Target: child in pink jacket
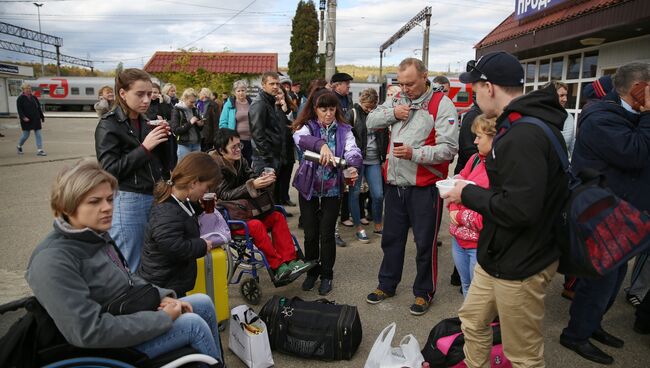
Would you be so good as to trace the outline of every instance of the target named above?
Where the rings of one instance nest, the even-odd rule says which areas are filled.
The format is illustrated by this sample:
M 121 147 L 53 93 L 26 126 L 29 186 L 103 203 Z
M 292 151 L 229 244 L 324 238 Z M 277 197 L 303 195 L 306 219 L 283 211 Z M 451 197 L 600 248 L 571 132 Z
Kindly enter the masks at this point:
M 452 253 L 455 265 L 460 275 L 463 296 L 466 296 L 473 277 L 473 273 L 476 262 L 476 250 L 480 231 L 483 227 L 482 215 L 460 204 L 449 203 L 448 207 L 450 216 L 450 232 L 452 236 Z M 485 166 L 485 156 L 490 152 L 493 139 L 496 133 L 496 124 L 495 119 L 487 119 L 484 115 L 480 115 L 474 120 L 471 130 L 476 136 L 474 141 L 479 151 L 471 157 L 461 172 L 454 178 L 468 180 L 483 188 L 489 188 L 489 181 Z

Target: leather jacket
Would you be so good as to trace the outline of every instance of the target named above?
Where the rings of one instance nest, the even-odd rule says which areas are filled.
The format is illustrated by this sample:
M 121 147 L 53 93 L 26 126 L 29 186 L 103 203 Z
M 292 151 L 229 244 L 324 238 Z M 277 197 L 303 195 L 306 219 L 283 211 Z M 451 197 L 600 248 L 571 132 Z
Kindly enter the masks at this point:
M 249 119 L 252 139 L 253 155 L 260 158 L 269 163 L 273 162 L 273 158 L 284 160 L 286 149 L 286 140 L 287 118 L 285 113 L 275 103 L 275 97 L 261 90 L 259 94 L 250 105 L 249 114 Z

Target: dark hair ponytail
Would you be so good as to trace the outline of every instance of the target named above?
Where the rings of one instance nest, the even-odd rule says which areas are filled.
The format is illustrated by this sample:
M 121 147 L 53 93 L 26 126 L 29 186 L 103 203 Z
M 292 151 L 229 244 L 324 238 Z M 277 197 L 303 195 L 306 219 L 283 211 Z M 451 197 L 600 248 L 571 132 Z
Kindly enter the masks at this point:
M 171 196 L 173 188 L 184 190 L 188 188 L 192 182 L 196 181 L 203 182 L 211 182 L 210 187 L 214 187 L 221 178 L 221 172 L 219 167 L 215 161 L 206 153 L 202 152 L 191 152 L 184 157 L 177 165 L 172 172 L 171 177 L 168 181 L 161 181 L 156 184 L 154 191 L 154 199 L 156 203 L 161 203 L 166 201 Z

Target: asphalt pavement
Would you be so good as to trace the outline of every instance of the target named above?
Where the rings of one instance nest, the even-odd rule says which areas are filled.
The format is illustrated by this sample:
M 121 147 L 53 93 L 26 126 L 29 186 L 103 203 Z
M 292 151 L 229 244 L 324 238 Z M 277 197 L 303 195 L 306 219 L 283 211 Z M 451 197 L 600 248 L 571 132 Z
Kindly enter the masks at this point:
M 49 193 L 52 180 L 60 169 L 83 158 L 94 158 L 94 130 L 98 118 L 83 113 L 78 115 L 49 115 L 42 131 L 46 157 L 37 157 L 33 137 L 25 143 L 23 156 L 16 153 L 16 143 L 21 132 L 16 118 L 0 118 L 0 132 L 6 136 L 0 139 L 0 264 L 0 304 L 31 294 L 22 276 L 34 246 L 51 230 L 53 217 L 49 207 Z M 410 287 L 415 275 L 415 248 L 412 235 L 408 243 L 403 278 L 395 297 L 376 305 L 365 303 L 365 296 L 376 287 L 378 270 L 382 257 L 380 238 L 371 232 L 371 225 L 366 228 L 372 240 L 370 244 L 362 244 L 354 240 L 354 230 L 340 226 L 342 236 L 349 243 L 346 248 L 338 248 L 333 291 L 327 298 L 336 302 L 358 306 L 363 328 L 363 338 L 361 346 L 351 361 L 329 362 L 311 361 L 274 352 L 276 367 L 362 367 L 376 337 L 385 326 L 394 321 L 398 324 L 394 345 L 406 334 L 413 333 L 420 343 L 424 344 L 431 328 L 442 319 L 455 316 L 463 301 L 458 287 L 450 286 L 449 279 L 453 266 L 446 210 L 441 232 L 442 246 L 438 248 L 438 288 L 431 308 L 424 316 L 411 316 L 408 309 L 413 300 Z M 625 341 L 625 346 L 621 349 L 600 346 L 615 358 L 614 367 L 650 367 L 650 336 L 642 336 L 633 332 L 634 310 L 621 293 L 616 302 L 603 321 L 604 328 Z M 546 301 L 545 336 L 545 359 L 548 367 L 568 367 L 577 368 L 598 366 L 559 345 L 559 336 L 568 321 L 569 302 L 561 297 L 563 277 L 557 274 L 548 290 Z M 285 287 L 274 288 L 265 272 L 261 274 L 262 302 L 274 295 L 297 296 L 309 300 L 319 299 L 317 291 L 305 292 L 300 289 L 301 279 Z M 228 351 L 228 334 L 226 329 L 221 335 L 229 367 L 245 367 L 236 357 Z M 287 211 L 296 215 L 289 219 L 290 228 L 302 244 L 303 234 L 297 227 L 298 211 L 297 207 L 288 207 Z M 238 285 L 231 285 L 229 292 L 230 308 L 244 303 Z M 10 321 L 5 317 L 0 325 L 2 334 Z M 297 203 L 297 192 L 292 188 L 291 197 Z M 623 285 L 629 285 L 629 276 Z M 261 305 L 253 307 L 258 312 Z

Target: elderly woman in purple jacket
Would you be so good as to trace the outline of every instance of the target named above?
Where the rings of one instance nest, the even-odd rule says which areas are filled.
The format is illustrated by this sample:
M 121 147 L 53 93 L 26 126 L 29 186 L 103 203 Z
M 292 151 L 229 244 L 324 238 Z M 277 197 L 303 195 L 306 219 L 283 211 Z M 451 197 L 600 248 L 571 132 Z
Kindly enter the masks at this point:
M 318 266 L 311 269 L 302 285 L 302 289 L 306 291 L 313 289 L 319 276 L 321 280 L 318 292 L 323 296 L 328 294 L 332 291 L 333 268 L 336 256 L 335 229 L 344 183 L 343 168 L 334 166 L 334 157 L 345 158 L 353 181 L 358 176 L 357 171 L 362 165 L 361 151 L 356 145 L 351 126 L 346 123 L 336 95 L 325 88 L 314 91 L 311 95 L 294 123 L 294 141 L 301 151 L 312 151 L 320 154 L 320 163 L 302 160 L 295 177 L 293 185 L 299 190 L 299 203 L 305 237 L 305 261 L 319 262 Z

